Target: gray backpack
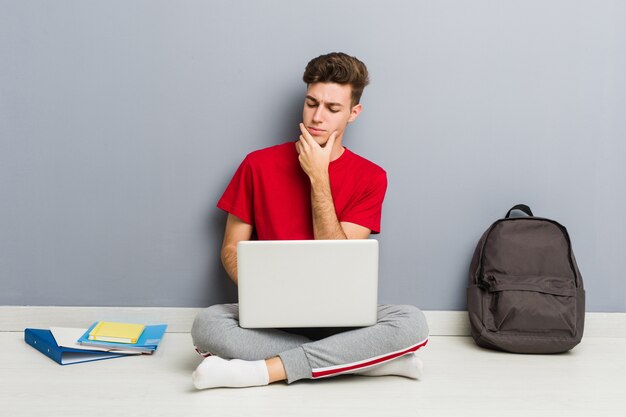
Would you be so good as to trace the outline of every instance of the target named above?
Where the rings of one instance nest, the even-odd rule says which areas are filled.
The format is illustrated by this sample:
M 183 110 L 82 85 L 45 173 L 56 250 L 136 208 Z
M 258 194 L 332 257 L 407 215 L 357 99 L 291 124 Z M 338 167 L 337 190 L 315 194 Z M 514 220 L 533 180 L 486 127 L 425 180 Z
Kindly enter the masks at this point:
M 472 336 L 478 345 L 487 348 L 519 353 L 554 353 L 568 351 L 580 342 L 583 334 L 585 309 L 585 295 L 582 278 L 575 260 L 567 230 L 560 223 L 544 218 L 534 217 L 529 207 L 525 205 L 516 205 L 507 213 L 506 217 L 493 223 L 478 242 L 470 267 L 467 297 Z M 528 217 L 510 217 L 512 210 L 522 210 Z

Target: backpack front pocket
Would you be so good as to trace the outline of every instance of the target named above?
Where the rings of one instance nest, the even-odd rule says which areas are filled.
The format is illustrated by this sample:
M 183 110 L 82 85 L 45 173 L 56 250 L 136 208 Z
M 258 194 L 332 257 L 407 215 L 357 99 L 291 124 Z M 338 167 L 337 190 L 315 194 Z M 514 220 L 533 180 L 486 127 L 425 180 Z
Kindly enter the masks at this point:
M 561 333 L 573 336 L 576 334 L 576 289 L 572 278 L 562 277 L 517 276 L 491 274 L 485 278 L 487 293 L 484 302 L 485 324 L 488 330 L 502 332 L 519 332 L 529 334 Z

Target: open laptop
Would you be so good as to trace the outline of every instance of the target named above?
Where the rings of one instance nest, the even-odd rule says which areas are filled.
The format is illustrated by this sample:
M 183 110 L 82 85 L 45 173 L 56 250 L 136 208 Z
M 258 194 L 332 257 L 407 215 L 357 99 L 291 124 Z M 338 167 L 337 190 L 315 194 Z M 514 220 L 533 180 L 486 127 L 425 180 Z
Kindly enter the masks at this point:
M 373 239 L 360 240 L 309 240 L 287 241 L 240 241 L 237 247 L 239 310 L 240 327 L 247 328 L 357 327 L 376 324 L 377 314 L 378 264 L 378 241 Z

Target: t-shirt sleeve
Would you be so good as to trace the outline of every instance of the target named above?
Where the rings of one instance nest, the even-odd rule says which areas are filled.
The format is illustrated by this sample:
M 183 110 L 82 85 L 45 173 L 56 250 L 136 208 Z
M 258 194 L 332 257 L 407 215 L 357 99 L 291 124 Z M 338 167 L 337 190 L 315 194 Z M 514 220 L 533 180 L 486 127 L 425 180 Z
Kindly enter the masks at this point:
M 382 211 L 382 206 L 387 187 L 387 177 L 384 170 L 379 174 L 374 176 L 363 193 L 353 206 L 339 219 L 342 222 L 348 222 L 358 224 L 371 230 L 373 234 L 379 234 L 380 230 Z
M 240 165 L 217 204 L 217 207 L 229 213 L 234 215 L 250 225 L 254 225 L 254 193 L 252 169 L 249 158 L 247 156 Z

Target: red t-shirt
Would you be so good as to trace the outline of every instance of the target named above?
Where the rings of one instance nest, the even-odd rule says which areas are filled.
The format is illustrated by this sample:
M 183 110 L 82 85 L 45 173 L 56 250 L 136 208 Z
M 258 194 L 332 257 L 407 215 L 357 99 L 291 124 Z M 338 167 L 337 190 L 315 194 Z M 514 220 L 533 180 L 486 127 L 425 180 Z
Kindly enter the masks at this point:
M 216 206 L 254 226 L 258 240 L 301 240 L 314 239 L 311 202 L 311 186 L 308 177 L 301 167 L 294 141 L 281 144 L 249 153 L 240 166 Z M 374 233 L 379 233 L 382 207 L 387 185 L 386 172 L 380 167 L 345 148 L 343 154 L 329 165 L 330 185 L 337 217 L 340 222 L 351 222 L 368 228 Z

